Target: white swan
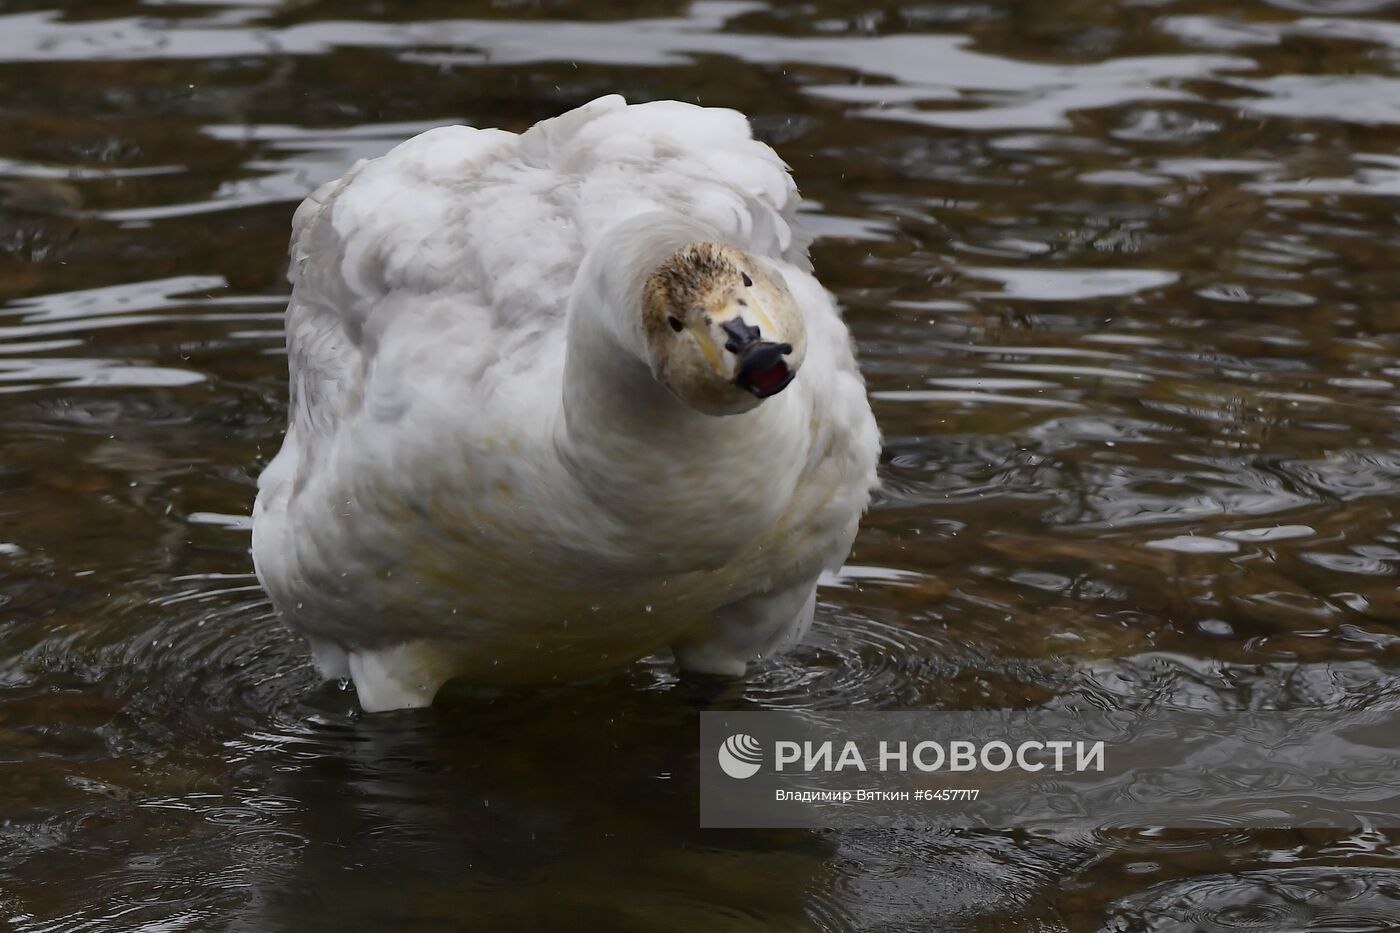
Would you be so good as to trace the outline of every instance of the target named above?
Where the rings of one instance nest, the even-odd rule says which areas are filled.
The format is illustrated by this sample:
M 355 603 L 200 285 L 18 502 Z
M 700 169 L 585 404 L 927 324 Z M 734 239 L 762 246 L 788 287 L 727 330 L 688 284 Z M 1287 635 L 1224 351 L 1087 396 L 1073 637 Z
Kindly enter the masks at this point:
M 740 676 L 749 660 L 804 632 L 812 617 L 818 575 L 843 563 L 874 485 L 879 439 L 845 326 L 804 258 L 807 240 L 795 226 L 798 195 L 784 165 L 738 112 L 667 102 L 633 105 L 613 95 L 516 134 L 454 126 L 425 132 L 316 191 L 294 214 L 287 328 L 291 413 L 284 445 L 260 477 L 252 534 L 256 572 L 286 624 L 309 638 L 317 666 L 328 677 L 351 677 L 366 711 L 428 705 L 447 678 L 514 683 L 581 677 L 616 667 L 669 644 L 683 669 Z

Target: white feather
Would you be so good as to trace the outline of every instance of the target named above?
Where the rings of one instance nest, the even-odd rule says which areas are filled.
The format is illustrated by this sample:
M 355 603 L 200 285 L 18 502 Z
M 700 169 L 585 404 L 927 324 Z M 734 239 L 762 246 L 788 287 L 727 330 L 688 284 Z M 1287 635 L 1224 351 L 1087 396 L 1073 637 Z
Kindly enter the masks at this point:
M 611 668 L 671 643 L 688 666 L 731 673 L 810 621 L 816 577 L 843 562 L 875 482 L 878 436 L 844 326 L 829 296 L 810 274 L 797 213 L 798 196 L 784 164 L 736 112 L 665 102 L 629 106 L 614 95 L 539 124 L 523 134 L 451 126 L 428 131 L 317 190 L 293 219 L 287 336 L 291 393 L 287 439 L 261 477 L 254 515 L 254 556 L 258 574 L 286 623 L 310 637 L 325 674 L 354 677 L 366 709 L 423 705 L 450 675 L 509 682 L 573 677 Z M 627 325 L 585 313 L 660 258 L 668 237 L 685 243 L 685 226 L 703 229 L 770 265 L 798 301 L 808 334 L 807 359 L 792 386 L 744 415 L 676 417 L 666 391 L 600 335 Z

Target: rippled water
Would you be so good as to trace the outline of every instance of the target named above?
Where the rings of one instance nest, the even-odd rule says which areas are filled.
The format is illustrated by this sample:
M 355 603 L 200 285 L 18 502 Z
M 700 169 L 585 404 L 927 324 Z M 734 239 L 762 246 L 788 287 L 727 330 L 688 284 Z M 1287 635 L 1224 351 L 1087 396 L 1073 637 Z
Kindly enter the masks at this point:
M 1400 704 L 1400 400 L 1400 5 L 1390 0 L 1102 0 L 885 3 L 386 2 L 282 0 L 14 1 L 0 5 L 0 791 L 0 921 L 21 930 L 398 928 L 1211 930 L 1392 928 L 1400 919 L 1400 844 L 1389 832 L 823 833 L 698 830 L 695 714 L 703 707 L 1024 708 L 1044 705 L 1349 708 Z M 316 184 L 422 128 L 457 121 L 516 128 L 611 91 L 740 107 L 793 166 L 807 200 L 818 271 L 847 307 L 887 443 L 883 491 L 844 574 L 828 581 L 810 642 L 719 696 L 677 681 L 663 658 L 575 688 L 487 695 L 456 688 L 432 711 L 362 717 L 349 693 L 315 682 L 303 646 L 276 624 L 249 571 L 247 518 L 257 470 L 278 447 L 284 415 L 283 255 L 291 209 Z

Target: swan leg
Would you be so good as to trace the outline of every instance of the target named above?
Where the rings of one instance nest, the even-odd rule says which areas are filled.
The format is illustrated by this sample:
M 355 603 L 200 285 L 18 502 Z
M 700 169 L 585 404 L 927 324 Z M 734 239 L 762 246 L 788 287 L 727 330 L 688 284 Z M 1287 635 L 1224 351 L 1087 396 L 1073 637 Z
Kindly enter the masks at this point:
M 320 676 L 327 680 L 338 680 L 350 677 L 349 660 L 347 651 L 336 643 L 315 636 L 306 636 L 311 648 L 313 663 Z
M 385 648 L 355 650 L 348 654 L 349 675 L 354 683 L 361 708 L 370 713 L 401 709 L 429 707 L 442 685 L 454 675 L 448 657 L 437 644 L 425 641 L 415 641 Z
M 747 597 L 720 608 L 706 625 L 686 633 L 671 646 L 679 668 L 688 672 L 734 677 L 744 676 L 749 661 L 769 654 L 802 638 L 810 626 L 815 610 L 816 584 L 815 580 L 784 590 Z

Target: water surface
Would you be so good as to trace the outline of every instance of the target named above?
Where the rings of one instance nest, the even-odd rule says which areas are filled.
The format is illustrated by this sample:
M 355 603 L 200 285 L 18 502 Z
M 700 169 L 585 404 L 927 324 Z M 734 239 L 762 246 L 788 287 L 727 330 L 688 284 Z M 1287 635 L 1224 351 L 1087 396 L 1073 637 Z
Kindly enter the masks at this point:
M 305 0 L 13 0 L 0 6 L 0 791 L 0 920 L 18 930 L 383 928 L 801 930 L 1388 929 L 1400 922 L 1400 839 L 1387 831 L 802 833 L 698 830 L 695 725 L 700 708 L 1365 708 L 1400 704 L 1400 400 L 1400 5 L 1389 0 L 1105 0 L 890 3 L 385 2 Z M 364 717 L 347 691 L 315 682 L 303 645 L 277 625 L 249 570 L 247 518 L 258 470 L 279 446 L 285 413 L 284 253 L 291 210 L 311 188 L 415 132 L 450 121 L 515 129 L 610 92 L 741 108 L 793 167 L 807 202 L 818 272 L 847 308 L 886 441 L 883 490 L 843 575 L 828 581 L 810 642 L 726 694 L 679 682 L 661 657 L 589 685 L 488 695 L 453 688 L 433 710 Z

